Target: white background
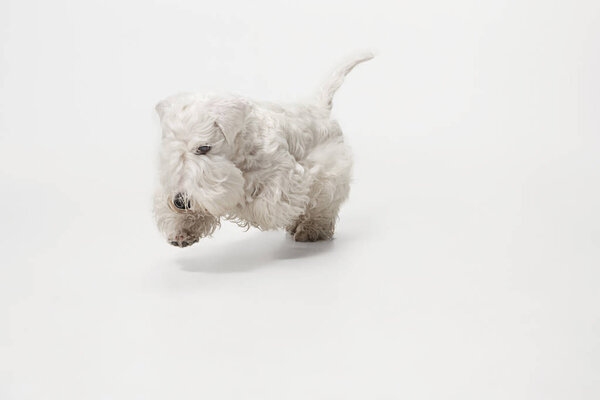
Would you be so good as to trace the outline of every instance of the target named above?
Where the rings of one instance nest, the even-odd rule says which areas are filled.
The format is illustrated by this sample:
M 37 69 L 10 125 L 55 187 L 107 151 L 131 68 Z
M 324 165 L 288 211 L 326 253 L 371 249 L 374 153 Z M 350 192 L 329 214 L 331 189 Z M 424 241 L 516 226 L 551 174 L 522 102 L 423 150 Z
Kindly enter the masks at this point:
M 302 1 L 5 1 L 0 2 L 0 399 L 277 399 L 598 399 L 600 395 L 600 5 L 597 1 Z M 151 207 L 160 134 L 153 106 L 163 97 L 181 91 L 227 90 L 266 100 L 294 100 L 308 97 L 343 58 L 365 48 L 374 48 L 379 56 L 353 71 L 335 99 L 334 110 L 356 155 L 354 187 L 332 242 L 307 245 L 294 243 L 282 232 L 243 231 L 226 223 L 213 237 L 187 249 L 169 247 L 153 226 Z

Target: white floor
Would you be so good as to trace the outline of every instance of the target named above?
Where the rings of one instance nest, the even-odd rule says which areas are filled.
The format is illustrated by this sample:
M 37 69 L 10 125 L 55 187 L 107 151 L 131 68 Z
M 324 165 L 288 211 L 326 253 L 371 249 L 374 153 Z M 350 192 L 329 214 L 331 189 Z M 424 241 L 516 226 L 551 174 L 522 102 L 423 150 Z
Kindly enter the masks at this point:
M 552 3 L 504 2 L 484 7 L 469 3 L 390 6 L 383 2 L 281 8 L 267 3 L 229 13 L 227 6 L 180 2 L 147 5 L 44 3 L 33 6 L 11 1 L 0 6 L 2 52 L 0 106 L 0 400 L 135 399 L 595 399 L 600 398 L 600 144 L 599 5 L 590 2 L 568 7 Z M 281 232 L 244 231 L 227 223 L 214 236 L 186 249 L 171 248 L 156 232 L 150 211 L 160 133 L 151 107 L 162 97 L 176 91 L 223 87 L 270 100 L 308 94 L 343 55 L 358 47 L 375 43 L 379 57 L 353 71 L 335 101 L 335 111 L 356 154 L 355 181 L 350 201 L 343 208 L 335 241 L 297 245 Z

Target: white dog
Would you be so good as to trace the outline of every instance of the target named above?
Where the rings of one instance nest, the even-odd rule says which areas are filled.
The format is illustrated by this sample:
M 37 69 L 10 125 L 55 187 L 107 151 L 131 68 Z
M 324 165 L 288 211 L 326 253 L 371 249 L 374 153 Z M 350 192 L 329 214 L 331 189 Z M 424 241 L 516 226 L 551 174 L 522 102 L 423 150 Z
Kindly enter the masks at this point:
M 165 234 L 172 245 L 186 247 L 213 233 L 223 217 L 245 227 L 253 226 L 263 230 L 286 228 L 297 242 L 314 241 L 332 238 L 340 205 L 348 196 L 352 165 L 351 152 L 343 141 L 342 132 L 337 122 L 330 118 L 333 95 L 343 82 L 344 78 L 356 65 L 374 57 L 370 54 L 351 61 L 335 73 L 312 104 L 283 105 L 253 101 L 243 97 L 194 94 L 182 94 L 169 97 L 156 106 L 161 122 L 163 132 L 160 167 L 160 187 L 154 199 L 154 210 L 159 230 Z

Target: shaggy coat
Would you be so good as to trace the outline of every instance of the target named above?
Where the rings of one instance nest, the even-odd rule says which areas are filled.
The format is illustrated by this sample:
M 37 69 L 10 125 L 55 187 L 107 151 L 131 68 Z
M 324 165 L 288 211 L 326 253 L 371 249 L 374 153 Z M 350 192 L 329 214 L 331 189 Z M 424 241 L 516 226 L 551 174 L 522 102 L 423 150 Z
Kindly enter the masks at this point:
M 170 243 L 183 248 L 213 233 L 223 217 L 244 226 L 252 226 L 264 230 L 286 228 L 296 241 L 312 241 L 330 239 L 333 235 L 340 204 L 348 197 L 352 165 L 351 151 L 344 142 L 339 124 L 330 118 L 333 94 L 341 85 L 347 73 L 359 63 L 371 59 L 373 55 L 366 55 L 348 63 L 335 73 L 313 104 L 284 105 L 250 100 L 241 96 L 200 94 L 180 94 L 166 98 L 155 107 L 161 121 L 163 135 L 160 153 L 160 185 L 154 200 L 154 212 L 159 230 L 164 233 Z

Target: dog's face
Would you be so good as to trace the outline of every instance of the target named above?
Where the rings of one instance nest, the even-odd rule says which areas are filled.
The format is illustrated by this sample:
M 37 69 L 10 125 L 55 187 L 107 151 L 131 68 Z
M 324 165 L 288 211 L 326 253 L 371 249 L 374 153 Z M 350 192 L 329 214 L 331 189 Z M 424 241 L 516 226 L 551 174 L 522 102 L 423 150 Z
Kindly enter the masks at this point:
M 244 178 L 241 170 L 231 161 L 235 151 L 234 141 L 243 128 L 249 105 L 241 99 L 184 94 L 170 97 L 159 103 L 156 108 L 161 120 L 163 134 L 160 152 L 160 188 L 155 198 L 155 213 L 159 228 L 168 238 L 171 244 L 184 247 L 213 232 L 218 225 L 220 217 L 227 215 L 244 200 Z

